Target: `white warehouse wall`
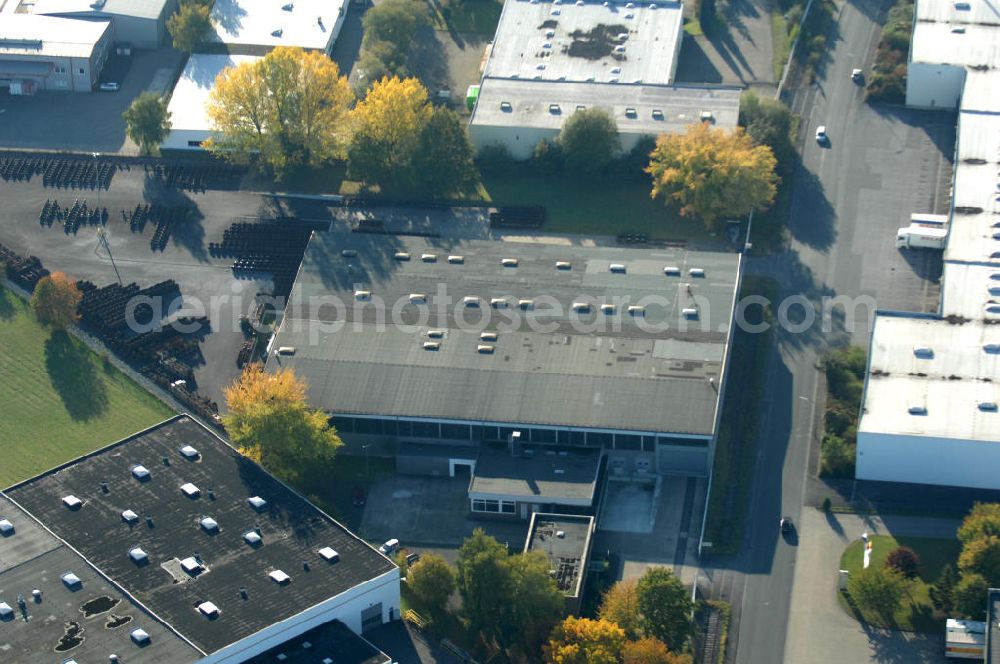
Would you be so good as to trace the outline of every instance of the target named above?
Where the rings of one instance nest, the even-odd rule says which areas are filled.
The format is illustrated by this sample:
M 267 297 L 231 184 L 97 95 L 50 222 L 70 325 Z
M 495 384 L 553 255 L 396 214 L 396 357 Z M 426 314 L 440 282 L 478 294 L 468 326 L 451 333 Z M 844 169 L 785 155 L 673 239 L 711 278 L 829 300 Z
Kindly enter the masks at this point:
M 907 76 L 906 105 L 914 107 L 954 109 L 958 107 L 965 78 L 965 68 L 960 66 L 920 63 L 911 62 L 908 66 Z
M 200 151 L 205 149 L 201 147 L 189 145 L 189 141 L 202 141 L 206 140 L 211 136 L 211 132 L 207 130 L 172 129 L 161 145 L 161 149 L 168 149 L 189 150 Z
M 1000 489 L 1000 441 L 994 442 L 889 434 L 860 432 L 857 438 L 856 479 L 992 489 Z
M 526 160 L 533 156 L 535 147 L 541 139 L 555 141 L 559 130 L 546 128 L 495 126 L 472 124 L 469 127 L 470 139 L 476 150 L 498 143 L 505 146 L 515 160 Z
M 361 611 L 381 602 L 383 623 L 400 618 L 400 579 L 398 567 L 374 579 L 365 582 L 283 621 L 275 623 L 264 629 L 203 658 L 201 662 L 207 664 L 238 664 L 287 641 L 315 627 L 337 619 L 357 634 L 361 634 Z

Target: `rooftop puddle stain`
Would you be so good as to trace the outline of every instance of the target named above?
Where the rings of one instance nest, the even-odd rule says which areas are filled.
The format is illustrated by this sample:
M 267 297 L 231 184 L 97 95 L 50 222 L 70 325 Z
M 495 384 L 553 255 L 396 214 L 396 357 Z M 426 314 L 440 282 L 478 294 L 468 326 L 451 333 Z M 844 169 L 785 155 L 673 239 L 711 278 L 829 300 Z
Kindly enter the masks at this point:
M 82 634 L 84 630 L 77 622 L 70 621 L 65 623 L 64 634 L 60 639 L 58 643 L 55 647 L 55 652 L 66 652 L 80 645 L 84 640 Z
M 105 629 L 115 629 L 132 621 L 132 616 L 127 615 L 123 616 L 120 616 L 116 614 L 111 614 L 105 623 Z
M 120 599 L 105 596 L 101 596 L 88 601 L 82 605 L 80 609 L 84 614 L 85 619 L 91 617 L 108 612 L 119 603 Z

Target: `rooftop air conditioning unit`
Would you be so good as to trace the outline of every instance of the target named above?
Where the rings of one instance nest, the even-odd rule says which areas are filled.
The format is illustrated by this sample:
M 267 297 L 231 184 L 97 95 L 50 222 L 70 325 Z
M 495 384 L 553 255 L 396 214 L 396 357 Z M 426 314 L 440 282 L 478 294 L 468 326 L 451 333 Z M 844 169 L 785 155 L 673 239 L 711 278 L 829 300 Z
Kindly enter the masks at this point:
M 681 271 L 679 267 L 673 266 L 664 267 L 664 274 L 667 276 L 680 276 Z
M 357 301 L 366 301 L 370 300 L 371 296 L 371 292 L 367 290 L 357 290 L 354 292 L 354 296 Z
M 426 334 L 428 338 L 436 339 L 440 339 L 444 337 L 445 331 L 440 329 L 431 329 L 433 330 L 428 330 Z
M 932 347 L 926 346 L 919 346 L 913 348 L 913 352 L 916 357 L 922 359 L 932 359 L 934 356 L 934 352 Z
M 534 305 L 533 299 L 518 299 L 518 306 L 523 310 L 528 310 L 533 309 Z
M 436 254 L 428 253 L 423 253 L 421 256 L 421 260 L 424 262 L 436 262 L 437 258 Z
M 927 407 L 920 405 L 913 405 L 908 408 L 909 414 L 914 415 L 927 415 Z
M 426 295 L 422 293 L 411 293 L 409 296 L 409 301 L 414 304 L 425 303 L 426 301 Z
M 640 317 L 645 315 L 645 307 L 641 305 L 630 305 L 628 308 L 628 312 L 630 315 Z
M 344 257 L 356 257 L 358 254 L 357 250 L 351 249 L 345 249 L 340 253 Z
M 449 255 L 448 260 L 449 264 L 464 264 L 466 258 L 462 255 Z
M 601 304 L 600 307 L 601 312 L 607 315 L 611 315 L 615 313 L 615 305 L 611 304 Z
M 422 345 L 422 349 L 429 351 L 436 351 L 440 349 L 441 344 L 437 341 L 425 341 Z
M 694 319 L 698 317 L 698 310 L 695 308 L 685 308 L 681 310 L 684 317 L 690 319 Z
M 498 309 L 502 309 L 508 307 L 508 302 L 505 298 L 501 298 L 491 298 L 490 303 L 492 308 Z
M 488 344 L 479 344 L 477 349 L 478 353 L 483 354 L 493 354 L 495 350 L 495 346 Z
M 468 296 L 463 298 L 463 304 L 467 307 L 480 307 L 480 301 L 478 297 L 472 296 Z
M 493 342 L 497 341 L 498 337 L 498 332 L 482 332 L 480 335 L 480 341 L 488 341 Z
M 691 268 L 689 271 L 689 276 L 694 277 L 705 277 L 705 270 L 701 268 Z
M 613 263 L 609 265 L 609 271 L 613 273 L 626 273 L 626 268 L 625 264 L 617 263 Z
M 501 265 L 505 267 L 518 267 L 518 258 L 502 258 L 501 261 Z
M 571 269 L 571 263 L 566 261 L 556 261 L 556 268 L 560 270 L 567 270 Z
M 589 303 L 583 302 L 575 302 L 571 305 L 573 310 L 579 313 L 586 313 L 590 311 L 591 307 Z
M 396 252 L 393 257 L 398 261 L 409 261 L 411 257 L 410 253 L 404 252 Z

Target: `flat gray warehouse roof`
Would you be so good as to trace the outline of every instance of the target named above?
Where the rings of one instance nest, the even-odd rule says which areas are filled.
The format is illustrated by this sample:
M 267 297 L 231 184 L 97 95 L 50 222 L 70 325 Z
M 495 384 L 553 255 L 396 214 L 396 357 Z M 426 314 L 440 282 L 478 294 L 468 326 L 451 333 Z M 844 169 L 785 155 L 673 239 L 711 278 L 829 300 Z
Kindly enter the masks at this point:
M 470 498 L 496 496 L 528 501 L 567 503 L 589 505 L 593 501 L 601 457 L 600 449 L 558 448 L 516 444 L 514 455 L 506 445 L 489 444 L 483 446 L 475 467 L 469 490 Z
M 15 612 L 10 618 L 0 618 L 0 659 L 6 662 L 31 662 L 75 660 L 79 662 L 107 662 L 110 654 L 117 654 L 124 662 L 139 661 L 155 664 L 186 664 L 198 658 L 199 652 L 134 603 L 72 550 L 54 537 L 6 497 L 0 493 L 0 519 L 10 522 L 14 532 L 0 536 L 0 601 Z M 150 635 L 150 644 L 141 648 L 131 640 L 130 633 L 139 627 Z M 80 583 L 71 589 L 60 578 L 67 572 L 72 572 Z M 37 602 L 31 593 L 35 588 L 42 592 Z M 17 601 L 20 594 L 25 600 L 23 612 Z
M 351 232 L 340 222 L 331 231 L 315 234 L 308 248 L 273 348 L 294 347 L 294 354 L 272 355 L 268 367 L 291 367 L 308 382 L 310 403 L 331 413 L 555 426 L 620 431 L 654 432 L 707 437 L 713 435 L 739 269 L 739 254 L 689 251 L 682 248 L 635 248 L 605 247 L 553 235 L 495 239 L 451 239 Z M 396 260 L 396 254 L 408 254 L 409 260 Z
M 558 129 L 577 109 L 595 107 L 608 111 L 617 124 L 619 132 L 654 135 L 681 131 L 687 126 L 701 121 L 703 113 L 709 113 L 716 126 L 728 129 L 736 128 L 738 122 L 740 89 L 734 88 L 676 85 L 643 85 L 488 78 L 483 81 L 471 121 L 475 125 L 534 127 Z

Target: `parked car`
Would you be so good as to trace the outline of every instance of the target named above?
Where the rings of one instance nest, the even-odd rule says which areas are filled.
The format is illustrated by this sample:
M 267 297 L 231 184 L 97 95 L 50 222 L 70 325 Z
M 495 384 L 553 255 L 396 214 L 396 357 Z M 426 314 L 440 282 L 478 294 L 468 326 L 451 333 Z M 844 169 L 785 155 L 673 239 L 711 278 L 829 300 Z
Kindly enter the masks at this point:
M 121 88 L 118 82 L 110 81 L 106 81 L 99 84 L 99 89 L 102 91 L 117 91 Z
M 851 74 L 851 80 L 857 83 L 862 83 L 864 78 L 863 71 L 859 68 L 853 68 Z
M 785 534 L 791 533 L 794 529 L 794 525 L 790 517 L 785 516 L 780 519 L 779 523 L 780 533 Z
M 400 546 L 399 540 L 394 538 L 387 541 L 379 547 L 379 551 L 388 556 L 390 556 L 399 550 Z
M 822 126 L 817 127 L 815 136 L 817 143 L 822 144 L 827 143 L 828 139 L 827 131 L 825 125 L 820 125 Z
M 407 555 L 406 560 L 408 566 L 411 566 L 420 560 L 421 557 L 419 553 L 414 552 Z

